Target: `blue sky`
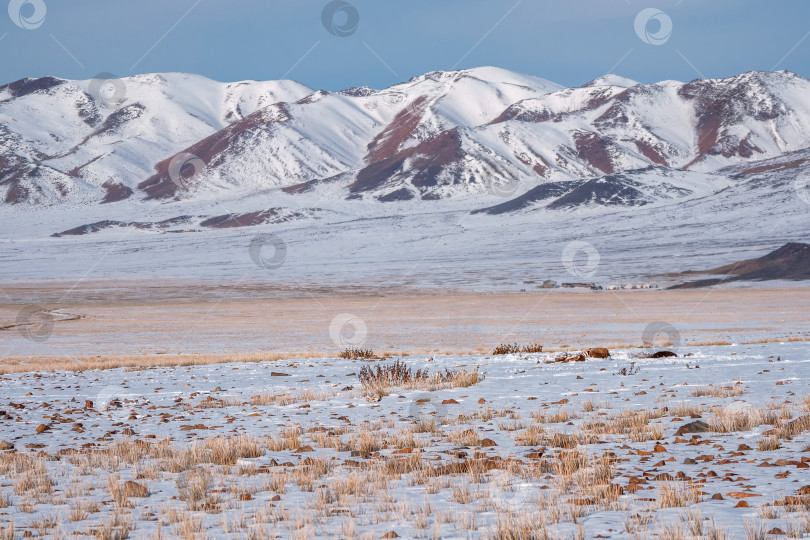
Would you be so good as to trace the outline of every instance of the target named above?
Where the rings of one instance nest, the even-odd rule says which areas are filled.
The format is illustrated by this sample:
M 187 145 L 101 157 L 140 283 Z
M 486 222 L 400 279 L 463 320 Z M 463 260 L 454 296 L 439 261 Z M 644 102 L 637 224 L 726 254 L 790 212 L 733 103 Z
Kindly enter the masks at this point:
M 11 12 L 21 3 L 22 16 L 36 29 L 22 29 L 0 9 L 0 80 L 7 82 L 27 76 L 51 75 L 86 80 L 104 71 L 121 77 L 141 72 L 192 71 L 222 81 L 291 78 L 316 88 L 333 90 L 362 85 L 381 88 L 428 71 L 491 65 L 540 76 L 568 86 L 576 86 L 611 71 L 646 83 L 667 79 L 691 80 L 700 76 L 723 77 L 751 70 L 788 69 L 810 78 L 810 1 L 798 0 L 769 2 L 748 0 L 674 0 L 653 2 L 638 0 L 349 0 L 360 18 L 356 31 L 345 37 L 333 35 L 322 25 L 322 13 L 329 0 L 11 0 Z M 633 28 L 637 15 L 645 8 L 659 8 L 672 22 L 672 32 L 665 44 L 645 44 Z M 35 20 L 36 6 L 30 2 L 44 2 L 45 18 Z M 337 12 L 334 24 L 344 25 L 347 10 Z M 645 27 L 655 35 L 660 28 L 658 18 Z

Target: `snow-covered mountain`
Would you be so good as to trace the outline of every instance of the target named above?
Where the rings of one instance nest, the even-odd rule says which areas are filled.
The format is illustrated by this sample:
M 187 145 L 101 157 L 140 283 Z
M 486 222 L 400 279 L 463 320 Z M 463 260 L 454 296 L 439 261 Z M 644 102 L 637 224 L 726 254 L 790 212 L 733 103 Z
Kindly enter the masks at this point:
M 142 201 L 148 205 L 175 200 L 258 199 L 278 191 L 310 201 L 363 200 L 382 202 L 449 199 L 479 201 L 477 208 L 519 197 L 512 207 L 526 209 L 548 199 L 545 209 L 563 209 L 593 204 L 637 206 L 716 191 L 728 187 L 728 179 L 716 173 L 724 167 L 775 158 L 810 147 L 810 81 L 790 72 L 752 72 L 728 79 L 642 84 L 610 74 L 578 88 L 565 88 L 545 80 L 488 67 L 461 71 L 429 73 L 383 90 L 355 88 L 339 92 L 315 91 L 293 81 L 221 83 L 189 74 L 154 74 L 109 81 L 69 81 L 55 78 L 27 79 L 0 87 L 0 199 L 4 205 L 33 207 Z

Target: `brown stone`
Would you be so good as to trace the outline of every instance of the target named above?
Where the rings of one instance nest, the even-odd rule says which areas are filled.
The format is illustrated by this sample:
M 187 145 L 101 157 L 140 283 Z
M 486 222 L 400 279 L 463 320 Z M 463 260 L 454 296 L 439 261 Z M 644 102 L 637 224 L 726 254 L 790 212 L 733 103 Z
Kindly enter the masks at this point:
M 39 434 L 43 433 L 49 430 L 50 429 L 49 426 L 48 426 L 44 424 L 40 424 L 36 429 L 36 432 Z
M 444 405 L 455 404 L 459 404 L 459 402 L 454 399 L 446 399 L 442 401 L 443 406 Z
M 386 533 L 380 538 L 386 538 L 384 539 L 393 538 L 397 538 L 400 536 L 394 531 L 390 531 Z
M 608 349 L 602 347 L 598 347 L 587 350 L 587 355 L 592 358 L 606 359 L 610 357 L 610 353 Z
M 141 484 L 133 481 L 126 481 L 123 485 L 122 493 L 124 497 L 143 498 L 148 497 L 149 493 L 147 488 Z
M 710 429 L 709 425 L 705 422 L 699 420 L 685 424 L 679 428 L 675 434 L 676 436 L 680 436 L 689 433 L 700 433 L 709 431 Z
M 498 446 L 492 439 L 486 438 L 481 441 L 480 447 L 491 447 Z
M 10 450 L 14 449 L 14 444 L 11 443 L 5 440 L 1 440 L 3 441 L 0 441 L 0 451 L 5 450 Z

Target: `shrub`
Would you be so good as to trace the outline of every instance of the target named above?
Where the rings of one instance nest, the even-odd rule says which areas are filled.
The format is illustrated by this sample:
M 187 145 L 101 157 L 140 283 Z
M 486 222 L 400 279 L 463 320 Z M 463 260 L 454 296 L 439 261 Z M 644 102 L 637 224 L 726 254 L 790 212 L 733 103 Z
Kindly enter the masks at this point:
M 493 355 L 502 355 L 520 353 L 540 353 L 543 349 L 543 344 L 533 343 L 532 344 L 521 346 L 518 344 L 500 344 L 492 352 Z
M 339 358 L 350 359 L 367 359 L 374 358 L 374 352 L 369 349 L 351 348 L 347 348 L 339 353 Z
M 387 395 L 387 390 L 394 387 L 401 387 L 431 391 L 442 388 L 469 387 L 482 381 L 485 377 L 478 372 L 477 368 L 472 371 L 445 369 L 444 373 L 429 374 L 428 368 L 415 370 L 398 360 L 391 364 L 373 367 L 367 366 L 361 367 L 358 378 L 367 397 L 378 398 Z

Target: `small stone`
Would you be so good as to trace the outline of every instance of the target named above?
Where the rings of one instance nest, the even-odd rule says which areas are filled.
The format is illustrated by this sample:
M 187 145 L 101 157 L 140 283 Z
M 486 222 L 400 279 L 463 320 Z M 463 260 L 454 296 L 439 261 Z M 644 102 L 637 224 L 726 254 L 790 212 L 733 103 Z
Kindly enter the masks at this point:
M 775 527 L 771 529 L 767 534 L 776 535 L 785 535 L 786 533 L 781 529 L 777 527 Z
M 724 498 L 720 493 L 716 493 L 710 498 L 713 500 L 724 500 Z
M 683 462 L 683 464 L 690 465 L 696 465 L 697 463 L 697 461 L 695 459 L 691 458 L 685 458 Z
M 43 433 L 49 430 L 50 429 L 49 426 L 48 426 L 44 424 L 40 424 L 36 429 L 36 432 L 39 434 Z
M 442 401 L 443 406 L 444 405 L 455 404 L 459 404 L 459 402 L 454 399 L 446 399 Z
M 93 409 L 94 405 L 93 401 L 89 400 L 86 400 L 85 403 L 85 409 Z
M 746 501 L 742 500 L 735 505 L 735 508 L 749 508 L 750 506 Z
M 481 441 L 480 447 L 489 447 L 498 446 L 492 439 L 486 438 Z
M 380 538 L 388 539 L 389 538 L 397 538 L 400 536 L 394 531 L 390 531 L 386 533 Z
M 0 451 L 5 450 L 10 450 L 14 449 L 14 444 L 11 443 L 5 440 L 1 440 L 3 441 L 0 441 Z

